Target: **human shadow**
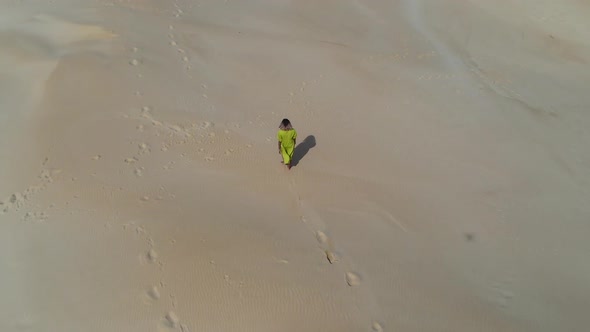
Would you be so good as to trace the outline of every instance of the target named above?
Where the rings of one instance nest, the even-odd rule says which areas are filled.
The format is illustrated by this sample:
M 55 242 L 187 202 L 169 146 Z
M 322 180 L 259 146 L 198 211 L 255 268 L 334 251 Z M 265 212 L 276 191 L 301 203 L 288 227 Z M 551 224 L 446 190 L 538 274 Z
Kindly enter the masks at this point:
M 301 142 L 296 146 L 293 155 L 291 163 L 292 166 L 297 166 L 302 159 L 306 156 L 310 149 L 316 146 L 316 140 L 314 136 L 313 135 L 309 135 Z

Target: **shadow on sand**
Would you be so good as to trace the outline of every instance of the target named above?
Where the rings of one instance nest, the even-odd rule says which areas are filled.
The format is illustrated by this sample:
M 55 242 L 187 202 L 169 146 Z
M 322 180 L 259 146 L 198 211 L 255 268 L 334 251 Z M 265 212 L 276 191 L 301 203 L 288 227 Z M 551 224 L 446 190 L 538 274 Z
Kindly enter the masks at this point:
M 292 166 L 297 166 L 302 159 L 306 156 L 310 149 L 316 146 L 316 140 L 314 136 L 313 135 L 309 135 L 301 142 L 296 146 L 293 155 L 291 163 Z

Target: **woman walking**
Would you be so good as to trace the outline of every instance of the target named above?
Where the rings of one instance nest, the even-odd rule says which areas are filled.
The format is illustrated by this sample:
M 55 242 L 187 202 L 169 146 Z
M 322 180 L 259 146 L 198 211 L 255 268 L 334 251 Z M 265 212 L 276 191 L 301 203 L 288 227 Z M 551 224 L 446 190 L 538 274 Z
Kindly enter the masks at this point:
M 282 121 L 279 127 L 279 130 L 277 134 L 279 154 L 281 154 L 283 159 L 282 163 L 289 169 L 291 168 L 291 163 L 296 143 L 297 133 L 295 129 L 292 126 L 289 120 L 285 118 Z

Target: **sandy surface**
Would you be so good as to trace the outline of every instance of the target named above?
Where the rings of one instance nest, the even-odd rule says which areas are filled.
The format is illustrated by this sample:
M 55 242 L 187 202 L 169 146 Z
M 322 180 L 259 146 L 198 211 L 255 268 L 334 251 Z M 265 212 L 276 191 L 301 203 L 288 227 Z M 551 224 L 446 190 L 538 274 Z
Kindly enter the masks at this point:
M 583 1 L 513 0 L 497 5 L 490 1 L 348 1 L 127 0 L 123 1 L 5 0 L 0 9 L 0 331 L 435 331 L 587 331 L 590 302 L 590 204 L 590 93 L 590 6 Z M 281 118 L 289 117 L 300 135 L 293 170 L 282 169 L 274 138 Z

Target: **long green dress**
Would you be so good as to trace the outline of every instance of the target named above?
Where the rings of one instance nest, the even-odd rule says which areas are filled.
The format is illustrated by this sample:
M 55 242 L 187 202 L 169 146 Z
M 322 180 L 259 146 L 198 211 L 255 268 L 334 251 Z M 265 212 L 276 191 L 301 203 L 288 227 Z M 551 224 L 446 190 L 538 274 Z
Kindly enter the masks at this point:
M 295 145 L 295 140 L 297 137 L 297 133 L 295 129 L 291 129 L 289 130 L 279 130 L 277 134 L 278 141 L 281 143 L 281 152 L 283 159 L 284 165 L 290 165 L 293 156 Z

